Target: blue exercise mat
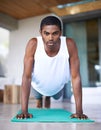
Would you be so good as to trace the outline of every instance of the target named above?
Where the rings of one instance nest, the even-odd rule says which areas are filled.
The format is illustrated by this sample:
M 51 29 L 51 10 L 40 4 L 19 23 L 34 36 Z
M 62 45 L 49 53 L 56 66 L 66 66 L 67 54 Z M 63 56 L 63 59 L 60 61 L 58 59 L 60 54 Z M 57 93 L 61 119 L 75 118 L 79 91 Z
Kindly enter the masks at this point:
M 16 116 L 11 119 L 11 122 L 65 122 L 70 123 L 75 122 L 79 123 L 94 122 L 93 120 L 89 119 L 83 120 L 82 118 L 81 120 L 76 118 L 72 118 L 71 120 L 70 116 L 72 113 L 66 110 L 62 109 L 37 109 L 29 108 L 28 111 L 29 113 L 33 114 L 33 118 L 23 119 L 17 119 Z M 21 113 L 21 110 L 17 113 L 17 114 Z

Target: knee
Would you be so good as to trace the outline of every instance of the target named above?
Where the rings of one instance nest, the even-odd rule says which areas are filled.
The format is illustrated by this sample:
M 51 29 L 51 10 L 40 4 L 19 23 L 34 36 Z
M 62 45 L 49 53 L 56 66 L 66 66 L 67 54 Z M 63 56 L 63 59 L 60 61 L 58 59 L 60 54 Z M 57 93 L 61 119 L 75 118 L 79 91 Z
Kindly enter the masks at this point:
M 52 95 L 53 99 L 57 100 L 60 99 L 61 95 L 57 95 L 59 96 L 54 95 L 53 97 Z

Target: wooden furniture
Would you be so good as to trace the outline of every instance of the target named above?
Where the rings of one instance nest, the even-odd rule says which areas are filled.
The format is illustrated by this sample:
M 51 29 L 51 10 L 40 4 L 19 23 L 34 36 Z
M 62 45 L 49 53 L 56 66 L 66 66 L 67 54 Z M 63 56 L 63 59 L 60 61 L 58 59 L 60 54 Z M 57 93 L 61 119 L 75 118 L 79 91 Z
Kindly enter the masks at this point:
M 20 96 L 21 98 L 20 93 L 21 87 L 18 85 L 5 85 L 4 91 L 4 95 L 3 100 L 5 104 L 15 104 L 20 103 L 21 99 Z
M 3 102 L 3 96 L 4 90 L 0 89 L 0 102 Z

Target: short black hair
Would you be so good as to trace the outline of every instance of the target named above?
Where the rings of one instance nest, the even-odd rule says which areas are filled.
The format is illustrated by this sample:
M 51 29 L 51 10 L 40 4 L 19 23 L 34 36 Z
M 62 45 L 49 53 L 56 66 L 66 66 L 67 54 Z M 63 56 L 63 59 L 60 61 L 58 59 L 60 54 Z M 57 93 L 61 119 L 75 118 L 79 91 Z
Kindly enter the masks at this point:
M 59 18 L 58 18 L 54 16 L 48 16 L 44 18 L 43 18 L 40 24 L 40 30 L 42 30 L 43 26 L 48 25 L 54 25 L 58 26 L 61 31 L 62 29 L 62 24 Z

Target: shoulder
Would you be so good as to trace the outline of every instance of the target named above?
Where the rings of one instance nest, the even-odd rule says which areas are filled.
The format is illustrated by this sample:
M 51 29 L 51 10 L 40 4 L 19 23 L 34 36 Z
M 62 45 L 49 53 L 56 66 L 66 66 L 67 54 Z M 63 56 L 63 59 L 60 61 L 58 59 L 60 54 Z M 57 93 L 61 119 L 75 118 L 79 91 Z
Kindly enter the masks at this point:
M 31 38 L 28 42 L 26 48 L 26 54 L 30 55 L 34 55 L 35 52 L 37 47 L 37 38 Z
M 28 47 L 33 47 L 37 46 L 37 38 L 32 38 L 28 41 L 27 46 Z
M 67 46 L 71 47 L 72 46 L 76 45 L 75 41 L 73 40 L 75 39 L 70 38 L 66 38 L 66 42 Z
M 66 38 L 66 42 L 69 54 L 71 56 L 76 53 L 77 53 L 77 49 L 76 42 L 75 43 L 74 39 L 70 38 Z

